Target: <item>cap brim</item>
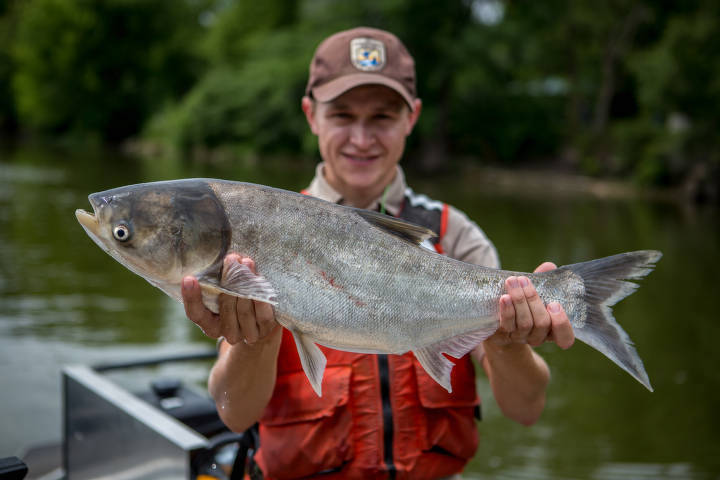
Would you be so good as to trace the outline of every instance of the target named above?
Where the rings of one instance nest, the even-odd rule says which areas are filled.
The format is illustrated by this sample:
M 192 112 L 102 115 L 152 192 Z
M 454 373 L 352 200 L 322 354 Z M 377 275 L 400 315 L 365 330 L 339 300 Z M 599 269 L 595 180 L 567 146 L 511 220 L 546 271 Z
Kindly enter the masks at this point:
M 343 76 L 312 89 L 313 98 L 321 102 L 328 102 L 333 100 L 353 88 L 364 85 L 383 85 L 397 92 L 407 103 L 411 111 L 415 110 L 413 105 L 414 99 L 407 91 L 402 84 L 392 79 L 379 74 L 363 73 L 357 73 Z

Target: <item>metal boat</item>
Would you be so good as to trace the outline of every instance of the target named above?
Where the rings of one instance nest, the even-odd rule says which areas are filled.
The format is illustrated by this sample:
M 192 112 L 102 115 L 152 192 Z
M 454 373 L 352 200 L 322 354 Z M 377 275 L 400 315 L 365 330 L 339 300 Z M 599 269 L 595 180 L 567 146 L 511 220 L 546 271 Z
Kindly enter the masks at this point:
M 252 429 L 240 434 L 230 432 L 219 419 L 214 403 L 208 395 L 199 393 L 173 378 L 154 379 L 146 391 L 132 393 L 112 380 L 106 373 L 113 370 L 124 370 L 166 363 L 214 358 L 216 353 L 212 351 L 93 366 L 73 365 L 62 368 L 63 425 L 62 444 L 32 448 L 21 458 L 0 459 L 0 480 L 180 480 L 233 480 L 242 478 L 247 471 L 252 479 L 256 471 L 251 460 L 257 444 L 257 432 Z

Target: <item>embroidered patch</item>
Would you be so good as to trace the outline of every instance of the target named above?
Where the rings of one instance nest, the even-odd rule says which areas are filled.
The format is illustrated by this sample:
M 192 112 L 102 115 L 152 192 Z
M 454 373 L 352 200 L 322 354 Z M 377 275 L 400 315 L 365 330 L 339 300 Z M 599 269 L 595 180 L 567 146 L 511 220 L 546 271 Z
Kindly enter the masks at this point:
M 374 39 L 363 37 L 353 39 L 350 43 L 350 52 L 352 64 L 358 69 L 364 71 L 380 71 L 385 65 L 385 48 L 382 42 Z

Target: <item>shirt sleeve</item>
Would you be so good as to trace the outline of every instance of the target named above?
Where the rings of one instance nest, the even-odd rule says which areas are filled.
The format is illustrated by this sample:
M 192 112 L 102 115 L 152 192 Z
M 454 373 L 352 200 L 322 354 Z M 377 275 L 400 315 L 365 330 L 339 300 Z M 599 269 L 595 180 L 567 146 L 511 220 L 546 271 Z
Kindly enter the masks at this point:
M 474 264 L 494 268 L 500 268 L 499 256 L 494 246 L 479 226 L 468 218 L 464 213 L 449 205 L 446 232 L 441 241 L 441 246 L 444 252 L 452 258 Z

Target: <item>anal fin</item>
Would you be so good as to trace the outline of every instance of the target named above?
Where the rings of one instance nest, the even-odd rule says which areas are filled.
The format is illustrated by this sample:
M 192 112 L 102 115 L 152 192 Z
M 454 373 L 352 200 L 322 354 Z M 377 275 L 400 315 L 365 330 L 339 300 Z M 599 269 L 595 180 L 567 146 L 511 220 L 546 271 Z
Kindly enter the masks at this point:
M 445 353 L 455 358 L 460 358 L 469 352 L 494 332 L 495 328 L 488 330 L 480 330 L 447 339 L 413 351 L 414 354 L 424 369 L 433 379 L 450 393 L 452 392 L 451 378 L 451 374 L 454 364 L 442 354 Z
M 451 372 L 454 364 L 443 355 L 442 352 L 430 346 L 422 349 L 414 350 L 413 353 L 427 373 L 433 379 L 450 393 L 452 393 L 451 376 Z
M 321 386 L 325 368 L 328 360 L 320 349 L 311 339 L 296 331 L 291 331 L 296 344 L 297 349 L 303 369 L 313 389 L 320 398 L 322 394 Z

